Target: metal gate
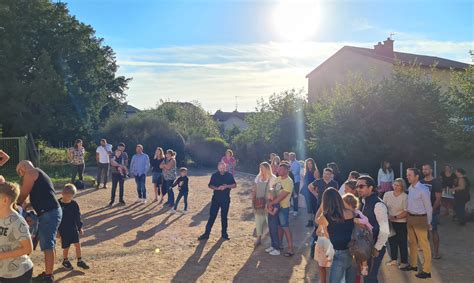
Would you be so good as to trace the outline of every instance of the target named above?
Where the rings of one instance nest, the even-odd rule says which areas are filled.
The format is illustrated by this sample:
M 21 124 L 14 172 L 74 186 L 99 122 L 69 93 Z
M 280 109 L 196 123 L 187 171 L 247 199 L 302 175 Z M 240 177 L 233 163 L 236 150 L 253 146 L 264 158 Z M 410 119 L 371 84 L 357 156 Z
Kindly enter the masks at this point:
M 11 169 L 15 170 L 17 165 L 19 161 L 27 159 L 27 137 L 2 137 L 0 140 L 0 149 L 7 153 L 10 157 L 10 160 L 2 167 L 5 169 Z

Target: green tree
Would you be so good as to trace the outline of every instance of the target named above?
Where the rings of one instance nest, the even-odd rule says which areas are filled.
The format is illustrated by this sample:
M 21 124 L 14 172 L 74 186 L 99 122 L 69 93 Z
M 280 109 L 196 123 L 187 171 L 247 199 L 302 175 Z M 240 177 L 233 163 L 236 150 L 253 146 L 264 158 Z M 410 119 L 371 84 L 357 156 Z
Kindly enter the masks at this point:
M 121 106 L 126 97 L 125 92 L 129 79 L 121 76 L 116 76 L 117 66 L 113 49 L 103 44 L 103 39 L 96 37 L 93 28 L 80 22 L 70 14 L 65 3 L 52 3 L 47 0 L 30 1 L 26 0 L 5 0 L 0 2 L 0 101 L 2 101 L 2 109 L 0 116 L 6 135 L 23 135 L 30 132 L 37 136 L 49 141 L 69 139 L 73 137 L 89 137 L 110 114 Z

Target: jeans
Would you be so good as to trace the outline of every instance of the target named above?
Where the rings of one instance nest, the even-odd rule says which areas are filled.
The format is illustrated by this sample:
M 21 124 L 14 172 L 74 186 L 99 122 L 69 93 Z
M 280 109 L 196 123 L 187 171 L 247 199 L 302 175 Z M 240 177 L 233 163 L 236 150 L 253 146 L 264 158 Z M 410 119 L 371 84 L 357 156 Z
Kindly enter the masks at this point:
M 205 234 L 209 235 L 212 229 L 212 227 L 217 217 L 217 215 L 220 208 L 221 212 L 221 224 L 222 228 L 221 235 L 224 236 L 228 236 L 227 232 L 228 222 L 228 218 L 227 220 L 230 203 L 230 198 L 222 198 L 224 199 L 217 198 L 213 196 L 211 203 L 209 220 L 207 222 Z
M 293 211 L 298 212 L 298 200 L 300 188 L 300 182 L 296 182 L 294 183 L 293 196 Z
M 258 211 L 255 211 L 254 216 L 255 214 L 256 232 L 257 236 L 259 237 L 263 235 L 263 231 L 266 223 L 267 223 L 267 212 L 262 209 L 258 209 Z
M 122 202 L 124 201 L 124 197 L 123 199 L 124 193 L 124 180 L 123 176 L 120 175 L 122 174 L 117 174 L 113 173 L 112 176 L 112 180 L 111 199 L 111 203 L 114 203 L 115 199 L 117 185 L 119 185 L 119 201 Z
M 386 250 L 386 247 L 383 247 L 380 252 L 378 256 L 369 260 L 368 261 L 369 271 L 368 275 L 364 278 L 364 283 L 377 283 L 378 281 L 378 277 L 377 279 L 379 268 L 380 270 L 381 263 L 385 254 Z
M 332 265 L 330 269 L 330 273 L 329 282 L 332 283 L 338 283 L 345 282 L 350 283 L 355 282 L 356 272 L 356 268 L 353 261 L 348 249 L 346 250 L 336 250 L 334 255 Z
M 400 223 L 396 222 L 392 222 L 393 229 L 395 230 L 396 234 L 388 239 L 390 247 L 390 254 L 391 260 L 398 260 L 398 251 L 400 248 L 401 263 L 406 264 L 408 263 L 408 253 L 407 230 L 407 226 L 406 222 Z
M 41 215 L 38 219 L 38 232 L 40 244 L 41 251 L 54 250 L 56 243 L 56 239 L 57 231 L 61 222 L 62 218 L 62 208 L 56 208 L 46 212 Z
M 280 248 L 280 244 L 278 232 L 279 220 L 278 213 L 277 213 L 274 215 L 268 214 L 268 227 L 271 240 L 271 245 L 273 248 L 278 250 Z
M 146 189 L 145 185 L 146 179 L 146 174 L 141 174 L 143 175 L 135 176 L 135 181 L 137 185 L 137 190 L 139 200 L 140 199 L 146 199 Z
M 98 171 L 98 174 L 96 179 L 97 185 L 98 186 L 100 185 L 102 177 L 103 175 L 103 183 L 105 188 L 107 182 L 109 171 L 109 163 L 98 163 L 97 167 Z
M 177 197 L 174 207 L 175 211 L 176 210 L 180 201 L 183 196 L 184 198 L 184 211 L 187 211 L 188 205 L 187 198 L 188 200 L 188 190 L 180 190 Z
M 85 167 L 85 164 L 74 165 L 73 163 L 72 168 L 71 184 L 72 183 L 74 183 L 77 175 L 78 175 L 78 180 L 83 181 L 83 175 Z
M 168 193 L 168 199 L 166 203 L 166 204 L 173 205 L 174 205 L 175 202 L 174 197 L 174 192 L 172 186 L 174 181 L 172 180 L 164 180 L 163 185 L 163 191 L 167 193 Z

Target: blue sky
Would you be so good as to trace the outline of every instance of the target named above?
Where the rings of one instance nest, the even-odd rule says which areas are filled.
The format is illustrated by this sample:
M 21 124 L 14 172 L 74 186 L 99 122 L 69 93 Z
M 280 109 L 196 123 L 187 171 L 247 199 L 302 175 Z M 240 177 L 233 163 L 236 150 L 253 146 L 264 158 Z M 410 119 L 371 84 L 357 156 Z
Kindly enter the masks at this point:
M 240 111 L 253 111 L 257 99 L 290 88 L 307 88 L 305 75 L 344 45 L 370 47 L 394 32 L 395 50 L 437 56 L 470 63 L 469 49 L 474 49 L 474 1 L 463 0 L 441 1 L 291 1 L 291 5 L 284 1 L 174 0 L 169 1 L 151 0 L 66 0 L 72 14 L 85 23 L 92 25 L 99 36 L 116 51 L 120 67 L 119 74 L 134 78 L 128 91 L 128 101 L 138 108 L 154 107 L 160 99 L 176 101 L 198 101 L 210 112 L 220 109 L 229 111 L 234 110 L 236 97 Z

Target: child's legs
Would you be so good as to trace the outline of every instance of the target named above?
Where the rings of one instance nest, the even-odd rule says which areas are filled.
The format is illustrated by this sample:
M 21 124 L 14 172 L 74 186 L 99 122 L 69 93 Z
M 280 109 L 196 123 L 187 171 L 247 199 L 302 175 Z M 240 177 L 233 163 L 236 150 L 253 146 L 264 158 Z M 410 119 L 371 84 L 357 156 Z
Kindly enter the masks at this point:
M 184 202 L 184 210 L 187 211 L 188 207 L 188 201 L 187 203 L 188 196 L 188 192 L 187 190 L 183 192 Z
M 63 248 L 63 259 L 67 259 L 68 257 L 68 255 L 69 247 L 65 248 Z
M 181 191 L 179 191 L 179 192 L 174 205 L 174 209 L 176 210 L 180 201 L 183 196 L 183 192 Z
M 328 268 L 319 266 L 320 276 L 320 283 L 326 283 L 327 279 L 326 281 L 327 275 L 327 269 Z
M 82 257 L 81 248 L 81 247 L 80 243 L 74 243 L 76 254 L 76 258 L 78 259 Z

